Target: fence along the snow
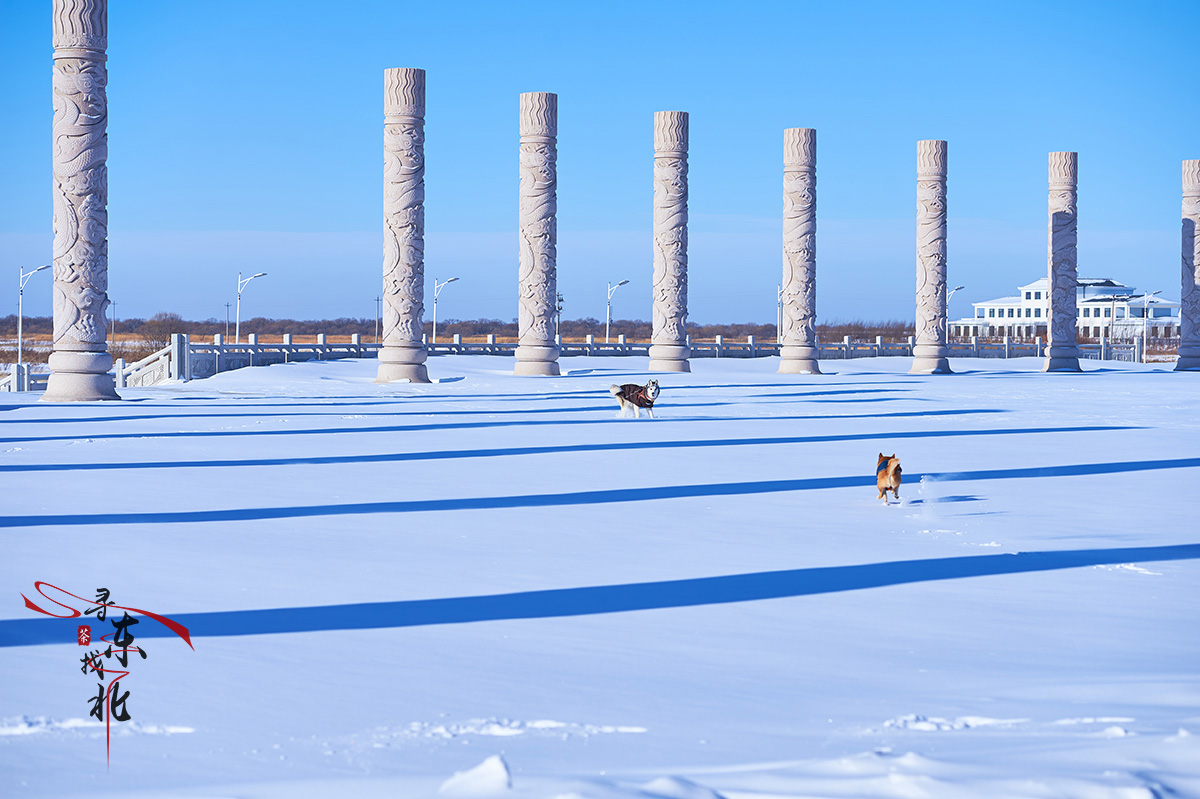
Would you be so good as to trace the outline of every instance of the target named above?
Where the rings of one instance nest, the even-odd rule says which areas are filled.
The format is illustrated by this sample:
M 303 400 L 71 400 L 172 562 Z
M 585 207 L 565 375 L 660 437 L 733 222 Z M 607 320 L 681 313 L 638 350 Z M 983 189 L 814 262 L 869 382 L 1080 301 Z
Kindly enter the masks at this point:
M 113 369 L 117 388 L 151 386 L 173 379 L 188 381 L 246 367 L 315 360 L 377 357 L 381 344 L 363 343 L 356 333 L 349 343 L 329 343 L 321 333 L 315 343 L 294 343 L 292 334 L 285 334 L 283 343 L 258 343 L 256 334 L 250 334 L 246 343 L 225 343 L 218 333 L 212 343 L 192 343 L 187 334 L 172 334 L 170 345 L 130 365 L 118 358 Z M 999 342 L 981 342 L 975 336 L 968 342 L 948 343 L 950 357 L 1010 358 L 1015 357 L 1044 357 L 1046 347 L 1041 339 L 1017 342 L 1005 337 Z M 913 338 L 905 342 L 854 342 L 847 336 L 842 342 L 817 344 L 820 360 L 899 356 L 912 358 Z M 779 357 L 781 345 L 775 342 L 759 343 L 750 335 L 745 342 L 727 342 L 719 335 L 714 342 L 689 342 L 691 358 L 744 358 Z M 561 357 L 582 356 L 648 357 L 649 343 L 628 343 L 622 335 L 616 343 L 597 343 L 591 335 L 585 342 L 559 342 Z M 429 355 L 462 354 L 514 356 L 517 343 L 495 343 L 495 335 L 489 335 L 486 342 L 463 342 L 458 334 L 450 342 L 425 344 Z M 1113 343 L 1102 339 L 1099 344 L 1079 344 L 1082 359 L 1140 362 L 1143 356 L 1140 338 L 1130 343 Z M 28 363 L 21 370 L 0 378 L 0 392 L 45 391 L 47 374 L 30 372 Z

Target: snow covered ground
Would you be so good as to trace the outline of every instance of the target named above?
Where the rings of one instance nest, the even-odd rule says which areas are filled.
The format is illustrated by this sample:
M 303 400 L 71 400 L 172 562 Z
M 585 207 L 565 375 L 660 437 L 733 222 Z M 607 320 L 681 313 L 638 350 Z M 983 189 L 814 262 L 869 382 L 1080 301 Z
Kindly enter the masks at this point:
M 512 378 L 510 359 L 451 355 L 430 360 L 435 385 L 374 385 L 375 361 L 315 362 L 239 370 L 206 380 L 125 391 L 126 403 L 43 406 L 20 394 L 0 398 L 0 587 L 0 795 L 7 797 L 639 797 L 759 799 L 791 797 L 1200 797 L 1200 531 L 1195 512 L 1200 471 L 1200 375 L 1169 373 L 1169 366 L 1085 363 L 1085 375 L 1040 375 L 1037 360 L 954 360 L 958 376 L 910 377 L 907 358 L 823 362 L 827 376 L 777 376 L 777 360 L 694 360 L 692 375 L 663 374 L 658 419 L 618 420 L 608 384 L 644 380 L 645 359 L 565 358 L 562 378 Z M 149 657 L 130 663 L 128 722 L 114 725 L 107 771 L 104 727 L 87 715 L 98 680 L 81 672 L 74 620 L 50 620 L 23 607 L 39 579 L 86 597 L 107 586 L 114 602 L 165 614 L 191 628 L 195 651 L 148 618 L 133 630 Z M 899 505 L 877 501 L 873 477 L 877 453 L 898 454 L 906 472 Z

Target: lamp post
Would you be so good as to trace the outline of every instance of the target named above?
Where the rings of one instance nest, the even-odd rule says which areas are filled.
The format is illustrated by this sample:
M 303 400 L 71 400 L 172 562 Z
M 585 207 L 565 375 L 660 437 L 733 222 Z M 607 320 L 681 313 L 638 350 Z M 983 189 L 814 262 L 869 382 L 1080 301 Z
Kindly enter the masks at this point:
M 1157 291 L 1144 293 L 1143 298 L 1143 324 L 1142 337 L 1143 363 L 1148 363 L 1148 344 L 1147 335 L 1148 307 L 1149 299 L 1154 296 L 1161 294 L 1161 290 Z
M 264 276 L 268 273 L 257 273 L 243 280 L 241 276 L 241 272 L 238 272 L 238 279 L 237 297 L 235 323 L 235 344 L 240 343 L 240 303 L 242 291 L 249 282 L 258 277 Z
M 563 296 L 560 292 L 556 292 L 556 338 L 561 336 L 560 330 L 561 322 L 561 315 L 563 308 Z
M 375 335 L 374 340 L 377 345 L 379 342 L 379 328 L 381 312 L 381 304 L 382 298 L 378 296 L 375 300 L 377 307 L 375 322 Z
M 437 303 L 438 297 L 442 289 L 450 283 L 460 279 L 457 277 L 453 277 L 439 284 L 436 278 L 434 280 L 435 285 L 434 289 L 433 308 L 433 322 L 431 343 L 436 343 L 437 317 Z
M 782 298 L 783 288 L 780 283 L 777 287 L 777 344 L 782 344 Z
M 25 272 L 23 266 L 18 269 L 20 269 L 19 288 L 18 313 L 18 366 L 23 365 L 23 289 L 30 278 L 36 273 L 52 267 L 48 264 L 37 267 L 29 273 Z
M 957 286 L 950 290 L 946 298 L 946 315 L 948 319 L 949 313 L 949 304 L 952 297 L 957 291 L 962 290 L 965 286 Z
M 611 315 L 611 299 L 617 288 L 628 283 L 628 280 L 622 280 L 615 285 L 610 282 L 608 284 L 606 311 L 606 326 L 605 343 L 609 344 L 609 339 Z

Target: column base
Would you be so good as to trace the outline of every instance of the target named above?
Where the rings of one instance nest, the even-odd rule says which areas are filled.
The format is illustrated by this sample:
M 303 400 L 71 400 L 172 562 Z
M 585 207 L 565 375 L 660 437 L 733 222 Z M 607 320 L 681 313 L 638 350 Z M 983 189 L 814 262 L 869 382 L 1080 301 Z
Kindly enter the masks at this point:
M 561 374 L 557 361 L 560 352 L 557 346 L 519 345 L 515 353 L 517 361 L 515 365 L 513 375 L 518 376 L 557 376 Z
M 1041 371 L 1046 372 L 1082 372 L 1078 357 L 1047 357 Z
M 404 380 L 414 383 L 430 383 L 425 362 L 428 356 L 426 350 L 418 345 L 390 345 L 385 341 L 384 346 L 379 352 L 379 365 L 375 382 L 382 383 Z
M 85 352 L 60 351 L 52 352 L 48 359 L 51 370 L 46 391 L 39 401 L 48 402 L 68 402 L 111 401 L 122 399 L 115 391 L 114 376 L 107 371 L 112 368 L 113 360 L 108 352 Z
M 1065 344 L 1057 344 L 1051 343 L 1047 346 L 1045 362 L 1041 371 L 1046 372 L 1082 372 L 1079 361 L 1079 352 L 1077 346 L 1072 342 Z
M 914 357 L 912 365 L 908 374 L 954 374 L 946 357 Z
M 820 371 L 817 359 L 806 359 L 782 358 L 779 367 L 777 374 L 814 374 L 819 375 L 823 373 Z
M 648 371 L 657 372 L 666 372 L 691 373 L 689 361 L 684 360 L 651 359 L 648 365 Z
M 1200 370 L 1200 346 L 1190 343 L 1181 343 L 1178 349 L 1178 359 L 1175 367 L 1175 371 L 1196 371 Z
M 691 371 L 689 362 L 690 350 L 687 346 L 653 344 L 649 349 L 650 361 L 648 367 L 649 371 L 689 373 Z
M 777 373 L 784 374 L 822 374 L 818 365 L 818 352 L 815 347 L 807 346 L 785 346 L 780 351 L 780 364 Z
M 944 342 L 936 341 L 917 341 L 913 348 L 913 362 L 908 374 L 952 374 L 948 359 L 949 351 Z
M 431 383 L 425 364 L 394 363 L 380 363 L 375 383 L 388 383 L 397 381 L 406 380 L 411 383 Z

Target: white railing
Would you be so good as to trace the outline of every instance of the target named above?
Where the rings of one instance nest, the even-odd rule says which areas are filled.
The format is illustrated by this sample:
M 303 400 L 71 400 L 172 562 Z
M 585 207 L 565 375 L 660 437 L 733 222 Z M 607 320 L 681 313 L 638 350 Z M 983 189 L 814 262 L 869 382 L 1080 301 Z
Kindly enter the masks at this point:
M 130 365 L 118 358 L 113 369 L 117 388 L 152 386 L 173 379 L 188 381 L 246 367 L 313 360 L 377 357 L 381 344 L 363 343 L 357 333 L 349 343 L 328 343 L 322 334 L 315 343 L 294 343 L 291 334 L 285 334 L 283 344 L 260 344 L 252 333 L 246 343 L 227 344 L 218 334 L 211 343 L 192 343 L 186 334 L 172 334 L 170 345 Z M 1040 337 L 1031 342 L 1008 339 L 986 342 L 973 337 L 967 342 L 948 343 L 950 357 L 1012 358 L 1045 356 L 1045 348 Z M 818 343 L 818 357 L 823 360 L 840 360 L 871 357 L 912 356 L 913 338 L 905 342 L 855 342 L 846 336 L 841 343 Z M 712 342 L 689 342 L 692 358 L 753 358 L 778 356 L 782 346 L 774 342 L 760 344 L 750 335 L 745 342 L 727 342 L 720 335 Z M 598 343 L 590 336 L 583 342 L 559 342 L 561 356 L 647 356 L 650 344 L 628 342 L 621 335 L 616 343 Z M 425 344 L 429 355 L 466 354 L 513 356 L 517 343 L 497 343 L 491 334 L 485 342 L 463 342 L 458 334 L 451 341 Z M 1103 339 L 1097 344 L 1078 344 L 1081 359 L 1139 362 L 1143 360 L 1141 339 L 1116 344 Z M 28 363 L 0 378 L 0 392 L 45 390 L 48 374 L 31 372 Z
M 219 373 L 247 367 L 314 360 L 328 360 L 346 358 L 376 358 L 381 345 L 361 342 L 359 334 L 352 335 L 350 343 L 328 343 L 324 334 L 318 335 L 316 343 L 294 343 L 292 334 L 285 334 L 283 344 L 260 344 L 252 333 L 246 343 L 225 343 L 220 335 L 215 335 L 212 343 L 191 343 L 187 335 L 176 334 L 172 339 L 172 346 L 179 354 L 180 363 L 172 368 L 172 377 L 184 380 L 207 378 Z
M 168 346 L 130 365 L 126 366 L 124 359 L 117 359 L 114 366 L 114 375 L 117 388 L 152 386 L 164 382 L 172 377 L 171 370 L 173 346 Z
M 0 392 L 44 391 L 48 377 L 48 373 L 33 373 L 30 364 L 21 364 L 20 366 L 14 365 L 12 370 L 7 376 L 0 376 Z

